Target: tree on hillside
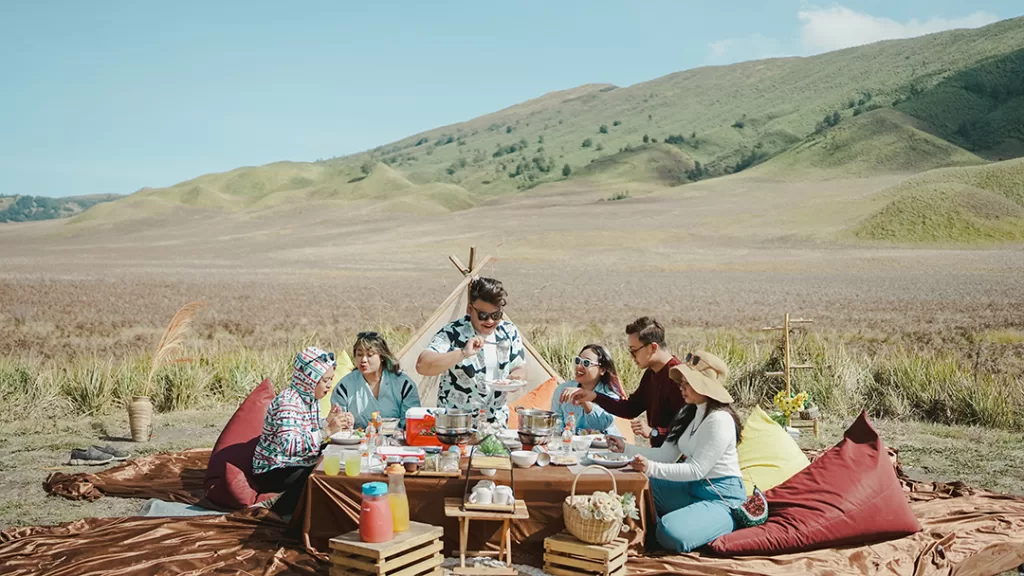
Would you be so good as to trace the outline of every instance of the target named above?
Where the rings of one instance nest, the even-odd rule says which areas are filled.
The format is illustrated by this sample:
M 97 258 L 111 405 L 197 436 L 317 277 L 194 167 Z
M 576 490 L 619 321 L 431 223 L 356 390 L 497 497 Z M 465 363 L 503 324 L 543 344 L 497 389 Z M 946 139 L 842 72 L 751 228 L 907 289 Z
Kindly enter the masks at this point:
M 587 138 L 582 142 L 582 146 L 583 148 L 587 148 L 591 147 L 593 143 L 591 138 Z
M 644 134 L 642 139 L 645 144 L 649 143 L 650 139 L 648 135 L 646 134 Z
M 562 171 L 562 173 L 563 177 L 567 178 L 569 177 L 571 173 L 571 169 L 570 165 L 567 163 L 563 166 Z
M 613 123 L 613 126 L 619 126 L 623 123 L 621 121 L 617 120 L 616 119 Z
M 544 142 L 544 136 L 542 135 L 541 134 L 538 138 L 538 144 L 543 144 Z
M 506 129 L 506 133 L 509 134 L 513 131 L 513 130 L 512 126 L 507 126 Z
M 608 132 L 608 126 L 603 124 L 599 127 L 599 133 L 603 134 L 607 134 Z
M 375 163 L 372 159 L 364 161 L 360 168 L 361 171 L 364 176 L 368 176 L 372 171 Z

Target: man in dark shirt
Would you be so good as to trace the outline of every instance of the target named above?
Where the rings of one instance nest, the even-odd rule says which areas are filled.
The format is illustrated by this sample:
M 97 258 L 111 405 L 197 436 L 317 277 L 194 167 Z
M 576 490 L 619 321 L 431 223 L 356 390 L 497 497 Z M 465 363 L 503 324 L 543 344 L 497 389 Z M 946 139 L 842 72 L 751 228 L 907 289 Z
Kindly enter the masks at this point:
M 635 434 L 649 439 L 653 447 L 662 446 L 672 421 L 685 404 L 679 385 L 669 378 L 669 368 L 681 362 L 666 348 L 664 328 L 653 318 L 641 317 L 626 327 L 630 354 L 637 365 L 645 371 L 635 392 L 626 399 L 616 400 L 594 392 L 581 389 L 567 389 L 562 400 L 577 403 L 594 402 L 613 415 L 632 420 L 632 427 Z M 645 411 L 647 416 L 646 423 L 638 418 Z

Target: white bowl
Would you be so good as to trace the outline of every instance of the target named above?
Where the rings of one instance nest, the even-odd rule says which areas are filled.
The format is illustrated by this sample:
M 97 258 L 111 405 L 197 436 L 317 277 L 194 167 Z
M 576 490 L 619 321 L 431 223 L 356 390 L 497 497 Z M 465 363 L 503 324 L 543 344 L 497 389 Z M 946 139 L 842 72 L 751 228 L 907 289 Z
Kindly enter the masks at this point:
M 537 452 L 520 450 L 518 451 L 514 451 L 510 454 L 513 464 L 519 467 L 527 468 L 537 463 L 539 454 Z
M 497 471 L 496 469 L 481 469 L 480 471 L 484 476 L 491 477 L 495 476 Z
M 571 443 L 571 447 L 573 451 L 586 452 L 590 447 L 594 439 L 592 436 L 573 436 Z

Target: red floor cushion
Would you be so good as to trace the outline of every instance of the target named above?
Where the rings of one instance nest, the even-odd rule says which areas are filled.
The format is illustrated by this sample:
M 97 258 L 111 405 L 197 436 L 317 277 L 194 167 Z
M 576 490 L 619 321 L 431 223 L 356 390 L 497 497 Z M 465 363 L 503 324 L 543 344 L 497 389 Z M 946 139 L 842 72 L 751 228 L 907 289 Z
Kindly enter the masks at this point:
M 262 431 L 265 416 L 269 405 L 276 395 L 268 377 L 252 391 L 235 412 L 220 435 L 212 451 L 204 481 L 204 487 L 207 500 L 216 505 L 231 510 L 241 509 L 254 504 L 271 495 L 260 495 L 250 481 L 254 451 Z
M 765 493 L 769 506 L 768 522 L 760 526 L 737 530 L 712 542 L 709 547 L 716 553 L 724 555 L 768 555 L 803 552 L 822 548 L 863 544 L 900 538 L 920 531 L 921 527 L 906 500 L 884 444 L 863 411 L 838 444 L 788 480 Z

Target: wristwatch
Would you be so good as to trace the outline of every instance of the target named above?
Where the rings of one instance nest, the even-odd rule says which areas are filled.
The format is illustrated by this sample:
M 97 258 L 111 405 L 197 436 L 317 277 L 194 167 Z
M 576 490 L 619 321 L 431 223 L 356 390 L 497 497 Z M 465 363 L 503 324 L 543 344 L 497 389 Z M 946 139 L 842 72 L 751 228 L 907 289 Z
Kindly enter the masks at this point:
M 659 430 L 657 427 L 653 427 L 651 431 L 650 437 L 652 438 L 656 438 L 659 434 Z

